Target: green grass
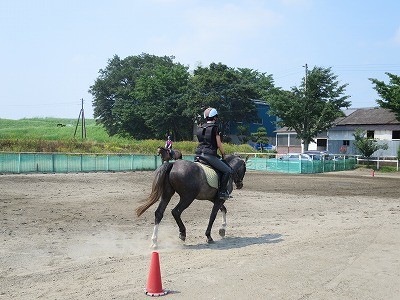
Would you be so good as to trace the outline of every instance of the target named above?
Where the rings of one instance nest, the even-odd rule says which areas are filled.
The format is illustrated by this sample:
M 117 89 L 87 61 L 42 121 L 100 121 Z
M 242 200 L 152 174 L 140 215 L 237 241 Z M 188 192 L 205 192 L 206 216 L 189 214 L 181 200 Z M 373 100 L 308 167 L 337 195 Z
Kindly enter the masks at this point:
M 18 120 L 0 119 L 0 151 L 13 152 L 62 152 L 85 153 L 129 153 L 154 154 L 158 146 L 163 146 L 166 141 L 160 140 L 137 140 L 115 136 L 110 137 L 102 126 L 96 124 L 95 120 L 91 119 L 85 119 L 86 135 L 86 139 L 82 139 L 82 125 L 80 121 L 77 127 L 77 119 L 43 118 L 26 118 Z M 174 142 L 174 148 L 179 150 L 184 154 L 193 154 L 198 143 L 191 141 L 183 141 L 181 142 Z M 241 152 L 255 152 L 249 145 L 238 145 L 224 144 L 226 153 Z M 61 127 L 56 124 L 61 124 L 66 125 Z
M 81 139 L 82 124 L 80 121 L 77 127 L 77 120 L 71 119 L 43 118 L 34 118 L 30 119 L 10 120 L 4 119 L 0 119 L 0 139 L 32 139 L 53 140 L 57 140 L 74 139 L 72 138 Z M 96 124 L 93 119 L 86 119 L 85 123 L 87 140 L 102 142 L 129 140 L 116 137 L 109 137 L 107 133 L 102 126 Z M 58 127 L 57 124 L 61 124 L 66 125 L 63 127 Z
M 388 173 L 397 172 L 397 168 L 394 166 L 381 166 L 379 170 L 380 172 L 384 173 Z
M 386 173 L 393 173 L 400 172 L 400 171 L 397 171 L 397 167 L 395 166 L 380 166 L 379 171 L 376 166 L 377 165 L 372 164 L 368 165 L 366 164 L 360 165 L 362 164 L 359 164 L 355 167 L 358 169 L 363 169 L 374 170 L 375 172 Z

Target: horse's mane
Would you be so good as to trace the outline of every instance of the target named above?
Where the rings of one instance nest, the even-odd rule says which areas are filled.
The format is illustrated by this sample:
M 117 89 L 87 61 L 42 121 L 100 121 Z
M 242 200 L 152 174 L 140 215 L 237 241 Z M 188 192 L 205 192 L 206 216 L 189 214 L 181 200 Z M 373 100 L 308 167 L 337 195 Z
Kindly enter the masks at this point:
M 225 161 L 229 163 L 235 160 L 243 160 L 243 158 L 242 157 L 238 155 L 233 154 L 231 155 L 226 155 L 225 157 Z
M 232 161 L 233 160 L 239 156 L 233 155 L 226 155 L 225 158 L 226 162 L 228 162 L 228 163 Z
M 233 155 L 226 155 L 225 157 L 225 161 L 229 164 L 234 168 L 236 166 L 242 161 L 246 164 L 248 158 L 244 159 L 239 155 L 231 154 Z

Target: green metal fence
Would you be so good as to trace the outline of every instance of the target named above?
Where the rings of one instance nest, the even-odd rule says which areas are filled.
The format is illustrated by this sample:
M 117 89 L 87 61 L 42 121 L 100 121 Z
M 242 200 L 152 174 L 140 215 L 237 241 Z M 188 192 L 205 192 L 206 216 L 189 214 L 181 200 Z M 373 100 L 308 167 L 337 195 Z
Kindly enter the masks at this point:
M 348 170 L 355 169 L 357 162 L 354 157 L 344 159 L 336 160 L 319 160 L 307 161 L 303 160 L 285 161 L 280 160 L 277 158 L 264 158 L 254 157 L 248 159 L 247 164 L 247 169 L 254 170 L 260 170 L 272 172 L 297 173 L 302 173 L 306 174 L 313 173 L 320 173 L 327 172 Z
M 0 153 L 0 173 L 57 173 L 80 172 L 115 171 L 115 172 L 122 171 L 154 170 L 161 165 L 161 158 L 155 155 L 121 154 L 81 154 L 59 153 Z M 194 160 L 190 156 L 183 159 Z
M 121 171 L 155 170 L 161 163 L 160 157 L 153 155 L 123 154 L 80 154 L 58 153 L 8 153 L 0 152 L 0 173 L 61 173 L 76 172 Z M 247 170 L 255 170 L 275 172 L 296 173 L 317 173 L 346 170 L 354 169 L 357 162 L 355 158 L 348 158 L 340 160 L 310 161 L 284 161 L 274 158 L 264 158 L 255 157 L 247 159 Z M 189 155 L 182 158 L 193 162 L 195 156 Z

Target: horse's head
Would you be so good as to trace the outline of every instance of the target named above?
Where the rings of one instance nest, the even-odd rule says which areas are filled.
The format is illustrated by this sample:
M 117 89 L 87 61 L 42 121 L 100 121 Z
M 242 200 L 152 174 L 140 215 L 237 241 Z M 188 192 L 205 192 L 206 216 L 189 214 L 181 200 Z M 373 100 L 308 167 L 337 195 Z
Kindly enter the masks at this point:
M 162 150 L 162 148 L 160 145 L 157 149 L 157 155 L 160 155 Z
M 247 156 L 246 159 L 242 159 L 240 156 L 234 155 L 230 155 L 226 157 L 226 160 L 233 170 L 233 180 L 235 184 L 237 189 L 241 189 L 243 186 L 243 179 L 245 175 L 246 172 L 246 168 Z

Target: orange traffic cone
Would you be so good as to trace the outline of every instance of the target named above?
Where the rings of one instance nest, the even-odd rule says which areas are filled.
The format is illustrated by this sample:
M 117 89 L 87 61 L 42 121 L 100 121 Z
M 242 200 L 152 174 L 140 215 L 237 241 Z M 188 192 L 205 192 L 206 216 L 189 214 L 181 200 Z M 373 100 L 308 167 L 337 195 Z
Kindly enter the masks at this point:
M 149 273 L 148 278 L 146 290 L 146 295 L 153 296 L 162 296 L 167 294 L 168 292 L 162 288 L 161 276 L 158 252 L 153 251 L 152 254 Z

